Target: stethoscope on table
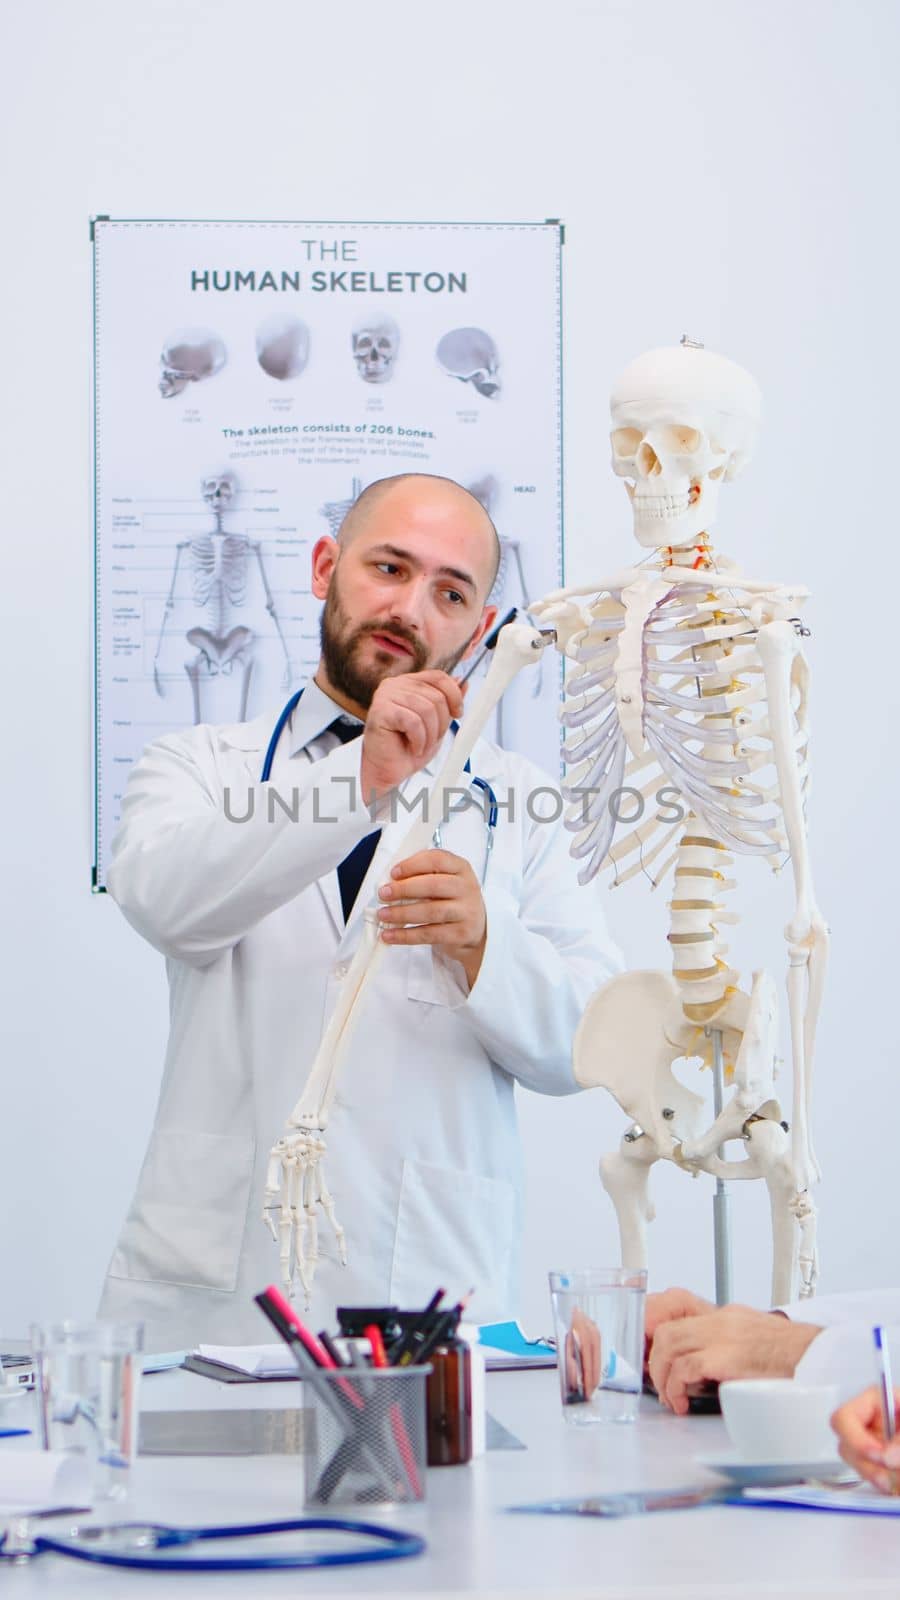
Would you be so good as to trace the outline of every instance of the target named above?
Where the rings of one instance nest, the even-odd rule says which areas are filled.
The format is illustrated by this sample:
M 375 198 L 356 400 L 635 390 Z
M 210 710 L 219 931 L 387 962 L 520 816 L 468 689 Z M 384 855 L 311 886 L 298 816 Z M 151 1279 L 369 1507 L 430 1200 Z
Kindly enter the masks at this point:
M 471 773 L 471 763 L 468 758 L 463 770 L 469 776 L 472 787 L 478 789 L 484 795 L 485 839 L 485 850 L 480 882 L 484 886 L 491 855 L 499 811 L 496 794 L 487 780 Z M 289 700 L 276 721 L 264 758 L 260 781 L 264 783 L 269 781 L 276 751 L 283 731 L 300 700 L 304 691 L 301 687 Z M 459 681 L 464 683 L 480 663 L 486 652 L 494 648 L 501 628 L 514 619 L 517 611 L 514 607 L 492 631 L 466 674 Z M 434 829 L 433 844 L 435 848 L 442 848 L 441 823 Z M 449 811 L 447 819 L 470 804 L 465 798 Z M 455 720 L 450 723 L 450 730 L 455 736 L 460 726 Z
M 43 1536 L 31 1533 L 31 1519 L 25 1517 L 12 1521 L 5 1534 L 0 1530 L 0 1560 L 23 1565 L 37 1555 L 52 1553 L 103 1565 L 163 1571 L 241 1571 L 331 1567 L 405 1558 L 421 1554 L 427 1546 L 423 1537 L 386 1526 L 339 1518 L 301 1518 L 268 1523 L 185 1528 L 148 1523 L 72 1526 L 64 1534 Z M 271 1538 L 293 1534 L 302 1536 L 265 1553 L 260 1549 L 239 1552 L 210 1549 L 211 1542 Z M 325 1534 L 324 1541 L 310 1542 L 308 1535 Z M 338 1536 L 351 1536 L 353 1543 L 338 1544 Z

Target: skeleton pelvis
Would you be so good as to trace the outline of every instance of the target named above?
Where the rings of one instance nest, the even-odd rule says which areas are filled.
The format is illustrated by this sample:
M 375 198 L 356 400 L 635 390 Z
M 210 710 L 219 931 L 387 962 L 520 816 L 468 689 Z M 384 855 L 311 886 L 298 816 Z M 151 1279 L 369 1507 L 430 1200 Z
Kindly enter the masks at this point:
M 679 1143 L 698 1137 L 704 1126 L 705 1100 L 682 1085 L 671 1070 L 673 1060 L 698 1053 L 695 1030 L 684 1018 L 680 991 L 674 979 L 665 971 L 639 970 L 615 976 L 593 995 L 582 1017 L 572 1046 L 575 1078 L 582 1087 L 606 1087 L 621 1107 L 655 1142 L 660 1154 L 671 1156 Z
M 200 650 L 206 659 L 210 670 L 226 672 L 230 671 L 233 661 L 241 655 L 253 638 L 253 631 L 244 625 L 232 628 L 226 636 L 216 636 L 205 628 L 197 626 L 189 629 L 186 636 L 188 642 Z

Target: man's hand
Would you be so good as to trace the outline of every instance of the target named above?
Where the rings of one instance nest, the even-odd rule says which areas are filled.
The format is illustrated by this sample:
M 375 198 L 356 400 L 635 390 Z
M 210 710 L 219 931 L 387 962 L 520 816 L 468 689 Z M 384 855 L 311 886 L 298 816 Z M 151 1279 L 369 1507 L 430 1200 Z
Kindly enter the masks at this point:
M 462 964 L 471 990 L 479 972 L 486 941 L 486 913 L 480 886 L 472 867 L 464 858 L 442 849 L 427 849 L 419 852 L 392 867 L 391 880 L 378 890 L 383 903 L 378 914 L 382 938 L 389 944 L 426 944 L 434 946 Z
M 897 1494 L 900 1489 L 900 1439 L 884 1443 L 879 1389 L 872 1387 L 838 1409 L 830 1420 L 838 1438 L 840 1455 L 859 1475 L 886 1493 Z M 900 1408 L 900 1391 L 894 1390 L 895 1418 Z
M 705 1382 L 757 1377 L 791 1377 L 804 1352 L 821 1329 L 764 1312 L 731 1305 L 696 1315 L 688 1315 L 657 1327 L 649 1357 L 649 1373 L 662 1403 L 681 1416 L 688 1412 L 690 1392 Z
M 715 1307 L 712 1303 L 686 1289 L 674 1287 L 662 1292 L 647 1294 L 645 1313 L 645 1340 L 648 1351 L 658 1328 L 668 1322 L 713 1311 Z
M 452 719 L 461 716 L 466 686 L 440 670 L 425 670 L 383 678 L 374 692 L 364 725 L 361 762 L 361 788 L 365 803 L 393 789 L 424 767 L 437 751 Z

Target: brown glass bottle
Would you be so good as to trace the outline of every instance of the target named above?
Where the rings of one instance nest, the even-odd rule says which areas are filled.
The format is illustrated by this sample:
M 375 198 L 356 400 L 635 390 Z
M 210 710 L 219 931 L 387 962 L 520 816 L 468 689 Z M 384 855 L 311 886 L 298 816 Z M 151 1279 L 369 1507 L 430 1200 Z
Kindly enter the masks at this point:
M 426 1395 L 427 1459 L 429 1466 L 464 1464 L 472 1459 L 472 1392 L 470 1347 L 463 1341 L 452 1337 L 434 1348 L 428 1357 L 433 1369 L 427 1378 Z

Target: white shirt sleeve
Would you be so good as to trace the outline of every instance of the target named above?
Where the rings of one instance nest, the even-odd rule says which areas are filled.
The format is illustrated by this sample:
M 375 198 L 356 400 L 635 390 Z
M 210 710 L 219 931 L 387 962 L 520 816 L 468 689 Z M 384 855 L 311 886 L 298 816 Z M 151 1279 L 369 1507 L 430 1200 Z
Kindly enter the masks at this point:
M 796 1301 L 778 1308 L 793 1320 L 826 1328 L 850 1322 L 867 1322 L 870 1329 L 877 1324 L 900 1323 L 900 1288 L 884 1288 L 864 1291 L 852 1291 L 820 1296 Z
M 872 1320 L 844 1322 L 827 1327 L 813 1340 L 795 1370 L 795 1381 L 808 1384 L 837 1384 L 839 1392 L 839 1403 L 843 1403 L 876 1383 L 877 1371 L 872 1328 L 879 1319 L 876 1315 Z M 900 1357 L 900 1323 L 891 1324 L 884 1322 L 890 1347 Z
M 339 745 L 317 762 L 298 761 L 290 792 L 272 806 L 267 792 L 275 786 L 244 779 L 235 797 L 222 784 L 215 746 L 215 730 L 204 726 L 163 737 L 149 745 L 129 775 L 107 880 L 108 891 L 137 931 L 163 954 L 202 968 L 210 964 L 264 918 L 336 866 L 382 819 L 377 806 L 372 814 L 359 802 L 362 740 Z

